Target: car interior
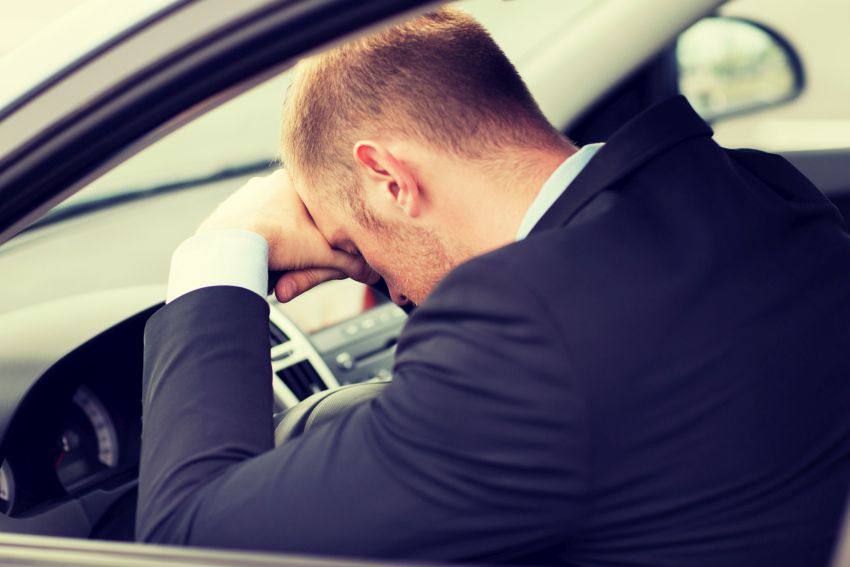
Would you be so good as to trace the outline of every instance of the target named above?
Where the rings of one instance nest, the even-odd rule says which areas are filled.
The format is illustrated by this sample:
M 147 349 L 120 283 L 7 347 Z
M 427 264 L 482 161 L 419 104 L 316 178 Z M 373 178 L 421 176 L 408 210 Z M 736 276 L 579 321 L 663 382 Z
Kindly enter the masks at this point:
M 277 168 L 277 123 L 290 74 L 285 68 L 274 70 L 222 103 L 198 105 L 195 119 L 157 139 L 52 208 L 0 247 L 0 364 L 0 532 L 121 541 L 133 541 L 141 428 L 141 377 L 145 322 L 163 303 L 171 253 L 219 202 L 250 178 Z M 454 4 L 479 18 L 513 60 L 552 119 L 563 126 L 564 134 L 580 144 L 603 141 L 625 122 L 657 102 L 683 93 L 718 133 L 721 142 L 737 143 L 735 132 L 751 132 L 764 117 L 805 100 L 817 77 L 809 75 L 813 54 L 802 52 L 784 22 L 795 23 L 785 15 L 757 19 L 766 2 L 742 0 L 667 25 L 671 30 L 637 67 L 610 80 L 610 86 L 576 112 L 562 110 L 575 101 L 570 96 L 571 56 L 550 56 L 566 35 L 580 42 L 583 26 L 598 25 L 600 0 L 540 1 L 465 0 Z M 270 297 L 269 348 L 271 353 L 276 441 L 280 443 L 377 394 L 392 375 L 395 347 L 408 315 L 377 290 L 352 281 L 330 282 L 285 305 Z M 826 147 L 784 147 L 782 153 L 808 175 L 850 220 L 850 180 L 845 172 L 850 153 L 839 144 Z M 716 50 L 708 57 L 705 45 L 722 43 L 719 38 L 737 45 L 735 56 Z M 588 56 L 586 64 L 602 70 L 609 62 Z

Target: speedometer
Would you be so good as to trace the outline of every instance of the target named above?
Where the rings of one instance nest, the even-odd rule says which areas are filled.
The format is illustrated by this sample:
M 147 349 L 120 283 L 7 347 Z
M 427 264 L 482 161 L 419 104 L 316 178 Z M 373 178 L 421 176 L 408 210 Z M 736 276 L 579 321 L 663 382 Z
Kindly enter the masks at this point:
M 4 513 L 8 513 L 12 506 L 14 501 L 14 478 L 8 462 L 4 461 L 0 467 L 0 512 Z
M 61 436 L 55 446 L 54 464 L 58 478 L 63 486 L 70 491 L 87 479 L 104 470 L 116 467 L 119 461 L 119 448 L 116 430 L 112 419 L 101 401 L 86 386 L 80 386 L 73 398 L 73 404 L 66 417 Z

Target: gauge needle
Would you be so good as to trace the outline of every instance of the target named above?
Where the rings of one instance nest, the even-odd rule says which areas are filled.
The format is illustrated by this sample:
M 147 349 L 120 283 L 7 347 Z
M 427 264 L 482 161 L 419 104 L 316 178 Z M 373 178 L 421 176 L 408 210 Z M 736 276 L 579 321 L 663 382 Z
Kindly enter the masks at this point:
M 57 457 L 55 460 L 54 464 L 54 468 L 58 468 L 63 459 L 67 453 L 66 451 L 62 451 Z

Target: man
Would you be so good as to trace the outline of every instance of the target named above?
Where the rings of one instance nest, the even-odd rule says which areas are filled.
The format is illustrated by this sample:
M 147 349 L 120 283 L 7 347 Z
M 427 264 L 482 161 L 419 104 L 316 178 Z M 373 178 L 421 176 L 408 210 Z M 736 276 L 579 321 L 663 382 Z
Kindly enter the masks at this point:
M 251 182 L 222 205 L 174 255 L 167 305 L 149 321 L 146 337 L 144 423 L 137 532 L 143 541 L 385 558 L 596 564 L 695 565 L 819 565 L 829 559 L 850 479 L 850 239 L 835 208 L 784 159 L 759 152 L 720 149 L 709 129 L 681 97 L 661 104 L 626 124 L 604 144 L 577 149 L 546 122 L 512 66 L 481 27 L 461 13 L 445 9 L 301 63 L 286 104 L 282 144 L 286 170 Z M 400 337 L 393 382 L 375 399 L 273 450 L 265 288 L 267 269 L 287 271 L 275 287 L 284 302 L 326 279 L 351 276 L 369 283 L 382 275 L 396 301 L 419 304 Z

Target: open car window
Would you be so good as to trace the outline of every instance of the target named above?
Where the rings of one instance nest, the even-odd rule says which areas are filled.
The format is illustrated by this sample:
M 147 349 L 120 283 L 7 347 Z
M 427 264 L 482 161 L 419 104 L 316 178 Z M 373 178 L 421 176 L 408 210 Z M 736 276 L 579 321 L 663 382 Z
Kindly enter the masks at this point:
M 280 112 L 281 104 L 290 80 L 290 73 L 284 72 L 197 119 L 148 148 L 56 207 L 52 213 L 81 204 L 125 194 L 140 193 L 174 185 L 190 186 L 225 177 L 259 172 L 274 166 L 277 160 Z M 579 15 L 599 0 L 537 0 L 533 2 L 505 2 L 490 0 L 464 0 L 453 4 L 471 13 L 490 31 L 521 72 L 524 66 L 533 60 L 536 51 L 576 22 Z

